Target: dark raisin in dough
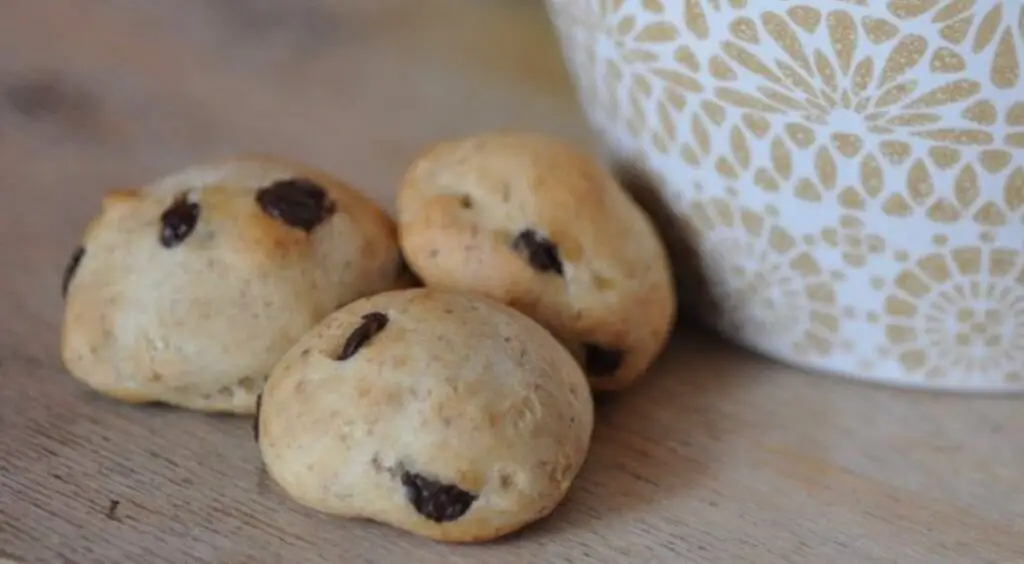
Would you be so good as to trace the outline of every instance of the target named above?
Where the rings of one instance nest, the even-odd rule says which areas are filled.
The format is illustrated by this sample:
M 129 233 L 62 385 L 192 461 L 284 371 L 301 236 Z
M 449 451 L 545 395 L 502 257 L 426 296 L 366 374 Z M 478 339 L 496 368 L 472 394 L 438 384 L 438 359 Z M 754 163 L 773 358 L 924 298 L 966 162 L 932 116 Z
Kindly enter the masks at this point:
M 418 513 L 424 517 L 437 523 L 455 521 L 464 515 L 476 500 L 477 496 L 454 485 L 444 484 L 413 472 L 406 471 L 401 474 L 401 482 L 405 489 L 406 497 Z
M 262 400 L 262 391 L 256 396 L 255 412 L 253 421 L 252 426 L 252 430 L 254 442 L 259 442 L 259 427 L 260 415 Z
M 180 196 L 160 216 L 161 229 L 159 238 L 162 246 L 169 249 L 179 245 L 189 237 L 196 227 L 200 214 L 200 205 L 195 202 L 189 202 L 185 196 Z
M 380 312 L 371 312 L 362 316 L 363 322 L 349 335 L 344 344 L 341 352 L 337 359 L 338 361 L 346 360 L 356 354 L 364 345 L 385 328 L 389 320 L 387 316 Z
M 553 272 L 563 276 L 563 266 L 556 245 L 552 242 L 531 229 L 525 229 L 514 238 L 511 245 L 514 251 L 525 258 L 532 268 L 542 273 Z
M 585 369 L 589 376 L 596 377 L 609 376 L 615 373 L 621 366 L 624 354 L 621 350 L 611 349 L 605 348 L 595 344 L 589 343 L 584 345 L 585 361 L 584 360 Z
M 292 227 L 311 232 L 333 214 L 335 210 L 334 202 L 330 200 L 323 188 L 308 180 L 302 179 L 290 179 L 276 182 L 259 190 L 256 196 L 256 201 L 264 213 Z
M 72 254 L 68 262 L 63 271 L 61 290 L 62 297 L 66 297 L 69 288 L 72 280 L 85 254 L 85 248 L 80 246 Z

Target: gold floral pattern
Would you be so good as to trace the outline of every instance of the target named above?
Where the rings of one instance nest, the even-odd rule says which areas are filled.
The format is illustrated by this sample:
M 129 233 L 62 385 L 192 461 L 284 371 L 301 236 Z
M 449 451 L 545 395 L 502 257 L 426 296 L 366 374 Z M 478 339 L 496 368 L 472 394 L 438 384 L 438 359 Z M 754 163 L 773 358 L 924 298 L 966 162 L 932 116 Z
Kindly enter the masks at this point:
M 616 123 L 620 120 L 622 109 L 619 100 L 619 90 L 625 79 L 619 58 L 599 57 L 595 48 L 603 37 L 612 38 L 618 48 L 623 48 L 620 42 L 624 39 L 618 30 L 616 15 L 620 13 L 625 5 L 625 1 L 600 0 L 596 2 L 561 2 L 555 12 L 564 50 L 575 54 L 568 62 L 582 106 L 589 109 L 588 115 L 600 115 L 603 119 L 590 121 L 597 127 L 601 127 L 606 123 Z
M 930 17 L 932 22 L 938 25 L 938 36 L 952 45 L 957 46 L 965 45 L 972 36 L 968 51 L 974 55 L 988 54 L 990 84 L 999 89 L 1007 90 L 1017 87 L 1021 77 L 1021 54 L 1024 50 L 1013 28 L 1024 28 L 1022 5 L 1004 1 L 948 0 L 942 2 L 930 0 L 895 0 L 889 3 L 888 9 L 897 18 L 908 21 L 923 17 Z M 966 67 L 966 63 L 959 62 L 955 65 L 961 70 Z M 962 61 L 963 57 L 955 56 Z
M 699 235 L 699 250 L 705 259 L 704 270 L 720 309 L 717 322 L 724 331 L 749 344 L 802 357 L 830 354 L 839 342 L 840 324 L 836 294 L 830 273 L 821 267 L 800 241 L 777 223 L 777 210 L 769 208 L 763 213 L 733 204 L 726 198 L 700 199 L 688 205 L 687 216 Z
M 963 249 L 974 249 L 982 260 L 1024 250 L 1024 5 L 1000 0 L 846 0 L 757 3 L 746 0 L 547 0 L 587 115 L 617 158 L 647 169 L 672 206 L 698 233 L 704 262 L 727 306 L 725 319 L 709 319 L 754 349 L 810 366 L 882 380 L 960 388 L 1015 387 L 1024 390 L 1024 380 L 997 361 L 983 362 L 978 343 L 1014 338 L 1018 299 L 1024 281 L 990 271 L 958 270 Z M 940 333 L 934 320 L 947 314 L 954 295 L 976 332 Z M 915 273 L 928 279 L 930 291 L 916 294 L 903 285 Z M 916 308 L 914 316 L 897 318 L 888 305 L 900 299 Z M 927 278 L 935 264 L 947 260 L 949 280 Z M 971 356 L 950 344 L 971 338 Z M 1019 361 L 997 346 L 992 354 Z M 995 299 L 999 315 L 983 309 Z
M 1024 383 L 1024 250 L 1002 247 L 965 246 L 933 252 L 921 257 L 898 274 L 884 303 L 886 344 L 882 354 L 894 357 L 908 373 L 936 381 L 977 379 L 977 374 L 986 374 L 1009 383 Z
M 721 45 L 725 56 L 761 83 L 755 87 L 718 85 L 715 96 L 734 107 L 776 117 L 784 123 L 770 144 L 769 166 L 757 168 L 753 184 L 771 190 L 788 181 L 797 199 L 821 203 L 830 192 L 846 210 L 864 210 L 872 200 L 883 213 L 898 217 L 911 217 L 920 211 L 933 221 L 951 224 L 966 216 L 987 227 L 1007 223 L 998 202 L 978 189 L 979 175 L 975 164 L 964 164 L 954 177 L 946 173 L 962 159 L 963 147 L 991 146 L 995 139 L 984 119 L 991 102 L 977 99 L 983 89 L 980 81 L 956 75 L 964 58 L 945 46 L 935 48 L 920 34 L 900 34 L 895 24 L 880 17 L 856 19 L 850 12 L 838 10 L 824 12 L 812 6 L 795 6 L 783 13 L 762 11 L 759 24 L 747 17 L 743 29 L 764 29 L 764 33 L 735 33 Z M 813 163 L 812 174 L 793 176 L 794 152 L 803 153 Z M 773 63 L 764 62 L 755 52 L 764 42 L 785 54 Z M 895 183 L 899 190 L 886 189 L 893 183 L 883 171 L 909 163 L 909 169 Z M 843 181 L 840 172 L 848 159 L 859 160 L 860 179 L 850 175 Z M 940 79 L 928 90 L 917 77 L 923 68 Z M 888 54 L 878 65 L 872 50 L 858 50 L 861 43 L 885 49 Z M 960 108 L 961 123 L 953 128 L 942 116 Z M 826 33 L 828 50 L 805 45 Z M 802 122 L 788 121 L 787 116 L 798 116 Z M 924 149 L 914 156 L 914 145 Z
M 838 227 L 828 227 L 822 230 L 821 235 L 822 240 L 826 245 L 839 250 L 843 261 L 847 266 L 855 268 L 865 267 L 871 257 L 884 253 L 886 246 L 884 238 L 877 234 L 867 232 L 864 222 L 856 216 L 844 215 L 840 217 Z

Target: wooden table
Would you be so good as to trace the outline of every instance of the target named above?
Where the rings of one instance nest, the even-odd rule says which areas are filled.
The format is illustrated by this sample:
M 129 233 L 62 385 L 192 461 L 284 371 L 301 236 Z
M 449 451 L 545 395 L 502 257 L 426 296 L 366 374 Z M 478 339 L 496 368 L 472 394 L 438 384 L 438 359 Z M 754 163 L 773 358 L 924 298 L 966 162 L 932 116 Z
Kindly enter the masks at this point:
M 0 165 L 4 200 L 0 213 L 0 556 L 24 563 L 211 563 L 402 562 L 608 562 L 1001 564 L 1024 563 L 1024 406 L 1017 400 L 900 392 L 787 369 L 691 333 L 681 333 L 645 385 L 599 407 L 599 422 L 589 460 L 564 505 L 548 520 L 491 547 L 441 546 L 376 525 L 324 517 L 290 503 L 262 474 L 247 420 L 120 405 L 88 393 L 65 374 L 58 355 L 60 270 L 106 188 L 135 185 L 196 161 L 240 151 L 276 152 L 320 165 L 364 187 L 391 210 L 390 196 L 406 162 L 428 142 L 498 126 L 545 131 L 586 144 L 589 140 L 539 0 L 180 0 L 7 0 L 0 16 Z

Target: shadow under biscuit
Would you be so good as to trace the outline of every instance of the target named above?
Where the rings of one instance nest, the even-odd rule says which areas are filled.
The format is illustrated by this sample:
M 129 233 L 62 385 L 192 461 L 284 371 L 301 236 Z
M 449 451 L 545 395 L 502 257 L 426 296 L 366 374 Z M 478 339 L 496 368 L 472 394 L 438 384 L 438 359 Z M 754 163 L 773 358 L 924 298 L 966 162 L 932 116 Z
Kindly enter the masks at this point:
M 689 334 L 674 337 L 665 355 L 656 363 L 647 379 L 628 391 L 608 398 L 597 406 L 595 427 L 587 459 L 564 500 L 549 516 L 497 542 L 516 542 L 584 535 L 620 527 L 643 528 L 645 520 L 650 519 L 653 526 L 667 518 L 683 519 L 683 513 L 716 501 L 708 498 L 707 482 L 714 481 L 735 438 L 749 433 L 744 422 L 734 418 L 729 408 L 752 382 L 750 372 L 736 367 L 729 349 L 715 334 L 699 335 Z M 719 351 L 715 354 L 705 354 L 708 349 Z

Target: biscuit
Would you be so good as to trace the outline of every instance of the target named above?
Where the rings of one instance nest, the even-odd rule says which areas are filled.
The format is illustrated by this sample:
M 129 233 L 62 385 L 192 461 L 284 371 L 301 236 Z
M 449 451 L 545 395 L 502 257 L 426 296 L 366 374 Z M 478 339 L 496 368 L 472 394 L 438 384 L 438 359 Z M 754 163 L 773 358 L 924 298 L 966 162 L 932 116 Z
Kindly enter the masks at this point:
M 140 188 L 108 192 L 65 269 L 62 285 L 65 300 L 61 336 L 61 358 L 72 376 L 102 394 L 131 403 L 161 403 L 199 411 L 250 414 L 268 372 L 293 343 L 330 312 L 357 298 L 406 285 L 394 221 L 365 195 L 324 172 L 286 160 L 262 156 L 240 156 L 185 168 Z
M 383 293 L 354 302 L 329 316 L 291 349 L 272 372 L 262 394 L 254 430 L 267 473 L 296 502 L 327 514 L 381 522 L 417 535 L 445 542 L 483 542 L 508 534 L 550 514 L 562 501 L 586 458 L 594 425 L 593 400 L 584 374 L 572 355 L 544 328 L 520 312 L 479 295 L 416 288 Z
M 537 134 L 487 133 L 437 144 L 419 156 L 404 175 L 396 201 L 401 246 L 410 268 L 428 286 L 481 293 L 524 312 L 542 324 L 568 347 L 585 369 L 595 392 L 625 389 L 643 375 L 663 349 L 676 319 L 676 295 L 669 256 L 651 218 L 601 163 L 566 142 Z

